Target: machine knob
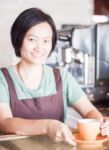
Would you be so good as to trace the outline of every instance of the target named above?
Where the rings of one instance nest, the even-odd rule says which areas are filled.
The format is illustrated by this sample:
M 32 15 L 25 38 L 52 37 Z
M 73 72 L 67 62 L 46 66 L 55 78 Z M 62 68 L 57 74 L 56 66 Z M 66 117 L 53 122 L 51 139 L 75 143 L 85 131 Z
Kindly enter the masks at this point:
M 108 93 L 107 91 L 106 96 L 109 97 L 109 92 Z
M 86 88 L 86 90 L 85 90 L 87 94 L 90 94 L 92 92 L 90 88 Z

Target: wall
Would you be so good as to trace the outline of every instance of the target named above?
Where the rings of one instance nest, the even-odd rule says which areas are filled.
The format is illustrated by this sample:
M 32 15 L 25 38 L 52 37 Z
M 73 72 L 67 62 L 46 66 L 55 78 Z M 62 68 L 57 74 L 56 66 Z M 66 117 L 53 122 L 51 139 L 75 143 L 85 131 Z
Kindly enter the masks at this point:
M 13 60 L 14 62 L 13 58 L 15 58 L 13 49 L 11 45 L 10 38 L 10 28 L 14 20 L 21 11 L 30 7 L 38 7 L 42 8 L 45 12 L 49 13 L 53 18 L 56 24 L 58 30 L 60 28 L 61 24 L 67 24 L 65 23 L 74 24 L 89 24 L 91 23 L 91 19 L 93 12 L 93 0 L 8 0 L 10 1 L 4 0 L 0 0 L 0 42 L 0 67 L 6 66 L 12 64 Z

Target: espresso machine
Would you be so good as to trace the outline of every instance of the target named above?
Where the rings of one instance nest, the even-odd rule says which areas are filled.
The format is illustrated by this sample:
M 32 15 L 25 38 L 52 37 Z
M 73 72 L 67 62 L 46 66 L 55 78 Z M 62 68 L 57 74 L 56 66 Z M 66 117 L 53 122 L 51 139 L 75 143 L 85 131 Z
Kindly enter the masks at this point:
M 95 99 L 97 99 L 97 101 L 95 101 L 95 104 L 98 105 L 99 109 L 105 112 L 107 112 L 107 115 L 109 115 L 109 51 L 108 53 L 109 49 L 109 22 L 105 22 L 103 23 L 99 23 L 95 25 L 95 36 L 96 48 L 95 59 L 96 57 L 95 66 L 95 88 L 96 86 L 95 91 Z
M 108 31 L 109 27 L 109 23 L 108 22 L 106 23 L 101 23 L 93 25 L 88 26 L 78 25 L 70 25 L 62 26 L 61 30 L 57 31 L 58 39 L 55 51 L 55 64 L 51 63 L 54 66 L 63 67 L 67 69 L 76 79 L 82 88 L 86 93 L 88 97 L 94 105 L 96 105 L 102 112 L 108 109 L 109 104 L 109 55 L 108 51 L 109 43 L 108 45 L 109 35 Z
M 56 48 L 55 52 L 57 53 L 57 59 L 56 57 L 57 62 L 56 63 L 58 67 L 63 67 L 69 71 L 76 79 L 80 85 L 85 91 L 92 101 L 93 99 L 94 101 L 94 96 L 93 91 L 94 83 L 95 65 L 95 53 L 94 34 L 93 29 L 94 31 L 94 26 L 86 26 L 74 25 L 76 26 L 65 28 L 60 29 L 62 30 L 57 31 L 58 39 Z M 87 34 L 87 38 L 86 36 Z
M 49 59 L 48 64 L 52 66 L 64 67 L 66 69 L 74 76 L 80 85 L 85 91 L 92 101 L 94 98 L 93 92 L 94 82 L 94 71 L 95 59 L 94 46 L 95 46 L 93 42 L 94 42 L 93 32 L 94 28 L 93 26 L 84 26 L 76 25 L 72 27 L 65 27 L 60 30 L 57 31 L 58 40 L 57 43 L 55 50 L 55 55 L 53 53 L 50 59 L 49 57 Z M 55 56 L 55 62 L 54 64 L 53 62 L 53 58 L 52 60 L 53 55 Z M 88 37 L 85 36 L 87 35 Z

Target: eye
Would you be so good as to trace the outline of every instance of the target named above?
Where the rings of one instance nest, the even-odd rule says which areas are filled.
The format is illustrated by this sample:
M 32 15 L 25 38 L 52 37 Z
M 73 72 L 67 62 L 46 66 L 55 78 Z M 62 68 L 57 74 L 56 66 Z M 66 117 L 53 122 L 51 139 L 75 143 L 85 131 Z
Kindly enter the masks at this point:
M 50 39 L 46 39 L 42 42 L 46 43 L 50 43 L 52 41 Z
M 35 43 L 36 39 L 32 38 L 29 38 L 29 41 L 34 41 Z

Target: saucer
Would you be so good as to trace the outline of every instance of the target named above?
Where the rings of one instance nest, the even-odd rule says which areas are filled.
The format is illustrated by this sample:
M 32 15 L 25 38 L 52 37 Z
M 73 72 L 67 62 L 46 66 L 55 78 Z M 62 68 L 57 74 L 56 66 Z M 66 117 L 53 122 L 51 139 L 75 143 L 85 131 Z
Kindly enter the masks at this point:
M 89 141 L 81 140 L 79 134 L 76 134 L 74 135 L 76 140 L 77 144 L 83 144 L 88 145 L 93 144 L 98 145 L 96 144 L 101 144 L 108 140 L 109 138 L 106 136 L 98 135 L 96 139 L 96 140 Z

